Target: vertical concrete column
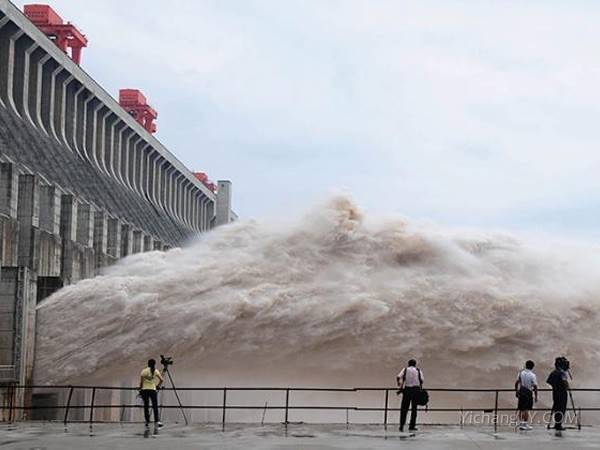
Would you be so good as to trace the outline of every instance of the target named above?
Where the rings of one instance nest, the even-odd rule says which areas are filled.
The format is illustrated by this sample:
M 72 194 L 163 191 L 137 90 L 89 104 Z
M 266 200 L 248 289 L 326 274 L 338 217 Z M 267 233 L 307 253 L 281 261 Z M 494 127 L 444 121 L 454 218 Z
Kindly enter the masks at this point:
M 92 148 L 91 141 L 93 134 L 91 126 L 93 122 L 93 108 L 97 101 L 92 92 L 90 92 L 83 102 L 82 117 L 83 119 L 81 131 L 82 135 L 82 141 L 81 148 L 84 158 L 91 164 L 95 164 L 92 155 Z
M 24 36 L 24 31 L 19 29 L 18 29 L 10 36 L 8 48 L 8 74 L 6 86 L 7 90 L 7 102 L 13 109 L 17 115 L 21 116 L 21 113 L 15 102 L 14 90 L 22 92 L 23 78 L 24 56 L 23 45 L 24 39 L 19 39 Z M 21 41 L 21 45 L 16 44 L 19 40 Z
M 166 211 L 166 184 L 166 173 L 167 161 L 161 157 L 159 162 L 157 166 L 157 170 L 154 184 L 155 196 L 157 203 L 162 209 Z
M 61 113 L 57 119 L 59 123 L 58 125 L 60 132 L 61 138 L 65 145 L 73 152 L 73 150 L 70 145 L 70 140 L 67 134 L 67 123 L 71 121 L 72 117 L 68 114 L 71 112 L 68 108 L 68 104 L 67 100 L 69 91 L 69 86 L 75 79 L 73 75 L 68 75 L 62 82 L 61 94 L 60 103 L 60 107 Z
M 75 92 L 73 95 L 73 122 L 72 126 L 73 134 L 73 145 L 78 154 L 85 159 L 83 142 L 84 122 L 84 109 L 83 105 L 84 99 L 87 94 L 85 86 L 81 85 Z
M 32 68 L 32 54 L 39 48 L 39 44 L 35 42 L 32 42 L 25 52 L 24 73 L 24 78 L 25 82 L 23 88 L 23 102 L 24 114 L 27 119 L 31 124 L 35 126 L 35 123 L 32 118 L 29 109 L 30 96 L 29 94 L 30 84 L 33 80 L 31 66 Z M 33 97 L 33 93 L 31 96 Z
M 101 141 L 101 137 L 103 136 L 103 131 L 101 128 L 101 122 L 102 116 L 99 112 L 104 108 L 104 104 L 99 100 L 95 99 L 92 105 L 90 112 L 91 112 L 88 126 L 89 134 L 87 138 L 87 145 L 88 153 L 92 162 L 98 170 L 102 171 L 103 169 L 101 158 L 99 158 L 99 152 L 98 148 Z
M 175 180 L 175 200 L 174 202 L 175 206 L 176 216 L 182 223 L 186 223 L 185 219 L 184 210 L 184 186 L 185 174 L 178 172 L 177 176 Z
M 143 188 L 142 183 L 143 173 L 145 169 L 146 153 L 149 146 L 142 138 L 134 147 L 134 151 L 132 157 L 132 164 L 130 172 L 131 181 L 134 189 L 137 193 L 144 197 L 145 195 L 145 191 Z
M 32 96 L 35 102 L 35 117 L 37 124 L 38 128 L 47 134 L 46 130 L 44 128 L 44 124 L 42 119 L 42 115 L 43 85 L 44 85 L 43 80 L 45 75 L 44 66 L 51 58 L 50 54 L 45 54 L 42 58 L 37 61 L 37 68 L 35 78 L 36 83 L 35 90 L 35 94 L 36 95 Z
M 148 145 L 145 151 L 143 156 L 144 162 L 144 169 L 142 173 L 141 180 L 142 191 L 145 197 L 151 201 L 153 201 L 151 194 L 150 181 L 154 167 L 154 162 L 153 155 L 155 152 L 152 146 Z
M 77 216 L 77 201 L 74 196 L 70 195 L 61 195 L 60 231 L 62 239 L 61 274 L 64 285 L 70 284 L 79 280 L 80 276 L 79 263 L 79 255 L 76 248 L 77 228 L 78 223 Z
M 218 187 L 216 203 L 216 217 L 215 222 L 216 226 L 229 223 L 231 220 L 231 200 L 232 198 L 231 181 L 225 180 L 218 180 Z
M 122 165 L 121 169 L 124 181 L 126 186 L 133 190 L 134 190 L 133 177 L 134 163 L 135 159 L 134 156 L 136 147 L 141 138 L 138 134 L 132 133 L 127 140 L 126 153 L 122 154 Z
M 31 384 L 34 354 L 35 328 L 36 282 L 35 275 L 26 267 L 4 267 L 0 273 L 0 382 L 15 382 L 21 384 Z M 25 395 L 23 388 L 16 391 L 16 406 L 23 406 Z
M 183 202 L 183 215 L 184 223 L 189 227 L 193 229 L 193 227 L 190 212 L 190 201 L 191 195 L 190 195 L 192 184 L 186 179 L 184 179 Z
M 110 217 L 107 221 L 107 253 L 112 257 L 117 259 L 121 257 L 121 222 L 119 219 Z
M 59 101 L 62 99 L 62 90 L 63 82 L 69 75 L 60 64 L 51 72 L 50 79 L 50 90 L 48 112 L 48 126 L 49 130 L 55 138 L 56 140 L 60 140 L 58 131 L 56 131 L 60 124 L 60 120 L 63 113 L 61 110 L 62 102 Z M 63 74 L 61 78 L 61 73 Z
M 207 199 L 205 213 L 205 229 L 208 230 L 212 229 L 215 225 L 216 220 L 215 213 L 215 202 L 211 201 L 212 200 Z
M 139 253 L 143 251 L 143 235 L 141 230 L 135 229 L 132 232 L 132 253 Z
M 60 189 L 53 185 L 40 185 L 39 202 L 40 206 L 39 221 L 39 254 L 38 277 L 56 277 L 60 276 L 62 241 L 60 235 L 60 221 L 61 199 L 61 193 Z
M 94 225 L 95 207 L 87 202 L 79 202 L 77 216 L 77 234 L 76 238 L 77 242 L 83 248 L 78 248 L 80 271 L 80 279 L 91 277 L 95 275 L 96 262 L 95 253 L 93 249 Z
M 130 130 L 123 121 L 119 121 L 118 124 L 115 143 L 113 149 L 113 170 L 114 178 L 120 181 L 121 184 L 125 186 L 125 183 L 122 175 L 123 171 L 124 163 L 124 156 L 126 153 L 125 147 L 128 134 Z
M 146 177 L 145 182 L 145 190 L 150 201 L 155 205 L 157 205 L 155 194 L 155 190 L 156 180 L 155 178 L 157 162 L 156 156 L 156 152 L 150 147 L 147 157 L 148 158 L 147 165 Z
M 125 257 L 132 254 L 133 242 L 133 227 L 129 224 L 121 224 L 121 257 Z
M 30 51 L 37 46 L 25 33 L 15 42 L 15 67 L 12 97 L 19 114 L 23 119 L 27 119 L 25 112 L 25 98 L 26 87 L 29 82 L 29 74 L 28 67 Z
M 198 221 L 197 214 L 197 210 L 198 194 L 197 189 L 194 185 L 190 198 L 190 214 L 192 226 L 194 230 L 199 231 Z
M 108 263 L 106 259 L 108 244 L 108 217 L 106 212 L 102 210 L 97 210 L 94 214 L 94 222 L 93 245 L 96 257 L 96 267 L 104 267 Z
M 65 140 L 67 141 L 68 145 L 72 152 L 76 151 L 75 135 L 76 117 L 77 103 L 76 98 L 77 94 L 82 87 L 80 81 L 74 79 L 65 86 L 65 92 L 64 125 Z
M 179 220 L 181 222 L 183 222 L 182 210 L 181 205 L 182 195 L 181 191 L 183 174 L 178 171 L 176 174 L 174 181 L 174 196 L 173 200 L 175 215 Z
M 53 106 L 53 100 L 55 96 L 55 78 L 57 74 L 62 68 L 54 58 L 50 58 L 43 66 L 42 74 L 38 81 L 41 81 L 40 102 L 41 125 L 47 135 L 50 136 L 52 132 Z
M 113 176 L 112 169 L 112 155 L 115 137 L 115 124 L 117 123 L 118 119 L 115 113 L 109 110 L 109 113 L 105 116 L 104 121 L 104 126 L 103 159 L 103 165 L 107 174 L 110 176 Z
M 15 166 L 11 163 L 4 163 L 0 163 L 0 214 L 17 219 L 17 213 L 18 189 L 18 173 Z
M 40 229 L 56 235 L 60 235 L 60 219 L 61 197 L 61 193 L 60 189 L 53 185 L 42 185 L 40 188 L 40 210 L 39 225 Z
M 77 224 L 76 241 L 80 244 L 86 247 L 93 247 L 94 219 L 95 208 L 90 204 L 86 202 L 79 202 L 77 206 Z
M 200 231 L 206 231 L 207 229 L 207 225 L 206 221 L 207 215 L 207 204 L 211 201 L 204 195 L 202 195 L 202 196 L 199 201 L 200 201 L 199 213 L 200 223 Z
M 16 304 L 18 269 L 15 267 L 4 267 L 0 273 L 0 380 L 15 381 L 18 377 L 15 365 L 15 338 L 14 333 L 16 326 L 15 320 Z
M 143 238 L 143 252 L 146 252 L 154 250 L 154 240 L 152 236 L 144 233 Z
M 36 175 L 19 175 L 19 186 L 17 216 L 19 224 L 18 251 L 18 265 L 26 267 L 36 272 L 39 260 L 39 182 Z
M 9 18 L 3 15 L 0 19 L 0 105 L 6 105 L 6 101 L 7 95 L 6 88 L 8 84 L 7 80 L 12 71 L 9 58 L 9 40 L 10 34 L 16 30 L 15 26 L 9 19 Z
M 18 255 L 18 242 L 19 228 L 17 218 L 18 186 L 18 176 L 16 168 L 12 163 L 0 163 L 0 260 L 0 264 L 4 266 L 16 266 Z

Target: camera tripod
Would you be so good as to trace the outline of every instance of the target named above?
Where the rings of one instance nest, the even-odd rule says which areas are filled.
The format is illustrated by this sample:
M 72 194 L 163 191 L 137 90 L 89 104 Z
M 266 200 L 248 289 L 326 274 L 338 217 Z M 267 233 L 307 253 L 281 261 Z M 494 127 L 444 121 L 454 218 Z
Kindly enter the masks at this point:
M 166 358 L 161 354 L 161 362 L 163 366 L 163 377 L 166 376 L 170 382 L 173 391 L 184 419 L 186 425 L 188 425 L 188 420 L 184 410 L 170 371 L 169 372 L 169 365 L 173 364 L 171 358 Z M 164 388 L 161 393 L 160 400 L 160 408 L 161 412 L 160 414 L 162 418 L 162 413 L 164 397 Z

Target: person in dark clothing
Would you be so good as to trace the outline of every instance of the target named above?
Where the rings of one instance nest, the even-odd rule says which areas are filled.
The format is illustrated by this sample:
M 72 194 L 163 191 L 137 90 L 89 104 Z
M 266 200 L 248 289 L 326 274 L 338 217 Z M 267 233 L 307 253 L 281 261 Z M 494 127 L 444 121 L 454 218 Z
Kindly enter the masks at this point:
M 566 412 L 568 400 L 568 394 L 569 384 L 568 379 L 569 361 L 564 357 L 558 357 L 555 361 L 555 370 L 548 376 L 547 383 L 551 385 L 552 389 L 553 403 L 552 409 L 553 413 L 554 428 L 557 430 L 564 430 L 562 425 Z
M 403 433 L 409 408 L 411 408 L 411 414 L 409 426 L 409 431 L 416 431 L 417 407 L 416 397 L 423 384 L 423 376 L 421 370 L 416 367 L 416 360 L 412 359 L 408 361 L 408 367 L 404 368 L 397 376 L 397 383 L 403 395 L 401 405 L 400 430 Z

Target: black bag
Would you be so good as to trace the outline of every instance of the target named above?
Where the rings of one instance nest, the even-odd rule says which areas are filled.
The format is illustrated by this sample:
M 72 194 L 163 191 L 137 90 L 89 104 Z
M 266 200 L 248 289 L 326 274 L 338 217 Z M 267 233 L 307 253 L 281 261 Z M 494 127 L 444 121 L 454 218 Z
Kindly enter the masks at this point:
M 429 401 L 429 395 L 427 391 L 427 390 L 420 388 L 415 394 L 415 401 L 417 405 L 422 406 L 427 406 Z

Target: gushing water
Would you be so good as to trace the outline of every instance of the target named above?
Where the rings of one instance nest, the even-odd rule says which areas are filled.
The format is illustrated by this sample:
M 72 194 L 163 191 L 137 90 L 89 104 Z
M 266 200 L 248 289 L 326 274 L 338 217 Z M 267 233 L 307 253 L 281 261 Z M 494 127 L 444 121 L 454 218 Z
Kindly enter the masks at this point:
M 365 221 L 350 199 L 338 196 L 297 223 L 283 226 L 244 221 L 217 229 L 186 248 L 140 254 L 124 259 L 103 275 L 63 289 L 38 306 L 38 340 L 35 375 L 38 382 L 76 382 L 84 378 L 116 380 L 127 375 L 135 377 L 147 358 L 162 353 L 174 356 L 180 376 L 196 385 L 208 382 L 258 384 L 277 382 L 286 384 L 389 385 L 410 356 L 418 358 L 430 385 L 508 385 L 525 359 L 536 359 L 539 368 L 548 368 L 557 354 L 568 354 L 580 380 L 593 380 L 599 357 L 598 311 L 600 290 L 600 257 L 597 250 L 557 244 L 538 245 L 503 234 L 445 231 L 404 221 Z

